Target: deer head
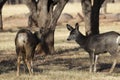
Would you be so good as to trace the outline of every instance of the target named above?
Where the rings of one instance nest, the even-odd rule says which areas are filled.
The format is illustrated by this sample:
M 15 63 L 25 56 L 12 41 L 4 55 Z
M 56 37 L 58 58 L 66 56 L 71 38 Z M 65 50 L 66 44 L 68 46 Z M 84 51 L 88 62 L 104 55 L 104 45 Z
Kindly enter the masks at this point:
M 76 22 L 75 27 L 74 29 L 71 25 L 68 24 L 66 25 L 68 30 L 70 31 L 70 33 L 67 39 L 68 41 L 72 40 L 76 40 L 79 34 L 79 24 L 77 23 Z

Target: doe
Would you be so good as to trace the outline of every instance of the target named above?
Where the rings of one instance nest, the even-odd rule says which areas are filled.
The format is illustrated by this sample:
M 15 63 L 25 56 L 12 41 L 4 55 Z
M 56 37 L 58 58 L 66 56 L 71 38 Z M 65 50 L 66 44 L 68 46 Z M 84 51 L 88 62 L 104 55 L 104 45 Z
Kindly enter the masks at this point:
M 68 24 L 66 25 L 68 30 L 70 31 L 70 33 L 67 39 L 68 41 L 71 40 L 75 40 L 83 49 L 89 53 L 90 61 L 90 72 L 96 72 L 96 66 L 99 53 L 100 54 L 104 53 L 109 52 L 110 54 L 113 58 L 113 63 L 111 68 L 109 72 L 111 73 L 111 71 L 112 73 L 117 62 L 117 59 L 120 58 L 120 34 L 116 32 L 113 31 L 100 34 L 88 36 L 84 36 L 79 30 L 79 25 L 77 22 L 75 25 L 75 28 L 74 28 Z
M 22 59 L 25 65 L 26 67 L 27 65 L 28 70 L 30 75 L 33 74 L 33 63 L 32 63 L 35 51 L 35 49 L 39 41 L 37 37 L 36 38 L 35 34 L 33 34 L 30 30 L 24 29 L 20 29 L 22 30 L 19 30 L 16 36 L 15 41 L 16 50 L 17 56 L 17 76 L 19 76 L 19 70 L 20 72 L 19 67 L 20 69 L 20 63 Z

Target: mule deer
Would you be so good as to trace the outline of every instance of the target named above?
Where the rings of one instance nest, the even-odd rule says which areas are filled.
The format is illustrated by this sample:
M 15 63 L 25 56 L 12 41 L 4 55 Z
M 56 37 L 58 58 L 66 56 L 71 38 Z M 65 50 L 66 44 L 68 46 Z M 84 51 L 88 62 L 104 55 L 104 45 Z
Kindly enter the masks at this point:
M 108 52 L 110 53 L 114 60 L 111 68 L 109 72 L 111 72 L 109 73 L 113 72 L 113 70 L 117 62 L 117 59 L 120 58 L 120 34 L 116 32 L 113 31 L 100 34 L 97 35 L 85 36 L 79 31 L 79 25 L 80 24 L 76 23 L 75 28 L 74 28 L 68 24 L 66 25 L 68 30 L 70 31 L 70 34 L 68 38 L 67 37 L 68 42 L 70 40 L 75 40 L 83 49 L 89 53 L 90 61 L 90 72 L 94 72 L 92 71 L 96 72 L 96 65 L 98 57 L 98 55 L 103 53 Z
M 17 76 L 19 76 L 19 73 L 20 69 L 19 71 L 20 65 L 20 63 L 22 59 L 24 63 L 27 67 L 30 75 L 33 74 L 33 64 L 32 63 L 35 51 L 35 49 L 38 43 L 39 43 L 39 39 L 35 36 L 37 34 L 33 34 L 30 30 L 24 29 L 20 29 L 22 30 L 19 30 L 16 36 L 15 41 L 16 50 L 17 56 Z

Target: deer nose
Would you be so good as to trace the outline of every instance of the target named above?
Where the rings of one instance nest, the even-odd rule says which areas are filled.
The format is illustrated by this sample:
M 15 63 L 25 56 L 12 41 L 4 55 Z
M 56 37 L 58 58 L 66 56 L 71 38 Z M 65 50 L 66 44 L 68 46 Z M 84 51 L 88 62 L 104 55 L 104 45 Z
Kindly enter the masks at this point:
M 67 37 L 67 41 L 70 41 L 69 37 L 68 39 Z

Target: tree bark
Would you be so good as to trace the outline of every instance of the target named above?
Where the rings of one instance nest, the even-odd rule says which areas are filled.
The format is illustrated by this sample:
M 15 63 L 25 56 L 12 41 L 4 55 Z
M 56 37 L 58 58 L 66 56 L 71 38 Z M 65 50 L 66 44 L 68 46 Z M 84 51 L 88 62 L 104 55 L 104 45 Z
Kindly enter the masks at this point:
M 44 39 L 45 43 L 43 44 L 47 44 L 43 46 L 46 47 L 48 47 L 48 49 L 44 49 L 48 51 L 47 53 L 52 54 L 54 54 L 54 34 L 56 26 L 57 21 L 66 3 L 67 2 L 63 3 L 65 2 L 59 2 L 56 7 L 54 11 L 52 11 L 53 7 L 53 5 L 50 6 L 50 13 L 48 15 L 47 24 L 46 22 L 45 26 L 47 30 L 48 28 L 48 32 L 46 29 L 46 32 L 44 35 L 47 35 L 43 37 L 46 39 Z
M 99 15 L 101 6 L 105 0 L 94 0 L 93 6 L 92 7 L 91 20 L 91 29 L 93 36 L 95 34 L 99 34 Z
M 46 55 L 47 54 L 53 54 L 55 53 L 54 46 L 54 33 L 56 28 L 56 24 L 59 17 L 64 7 L 68 1 L 69 0 L 40 0 L 38 1 L 34 0 L 31 0 L 27 1 L 27 4 L 30 10 L 31 21 L 31 23 L 29 19 L 29 21 L 31 24 L 34 23 L 38 24 L 37 25 L 37 27 L 41 28 L 39 29 L 43 28 L 44 29 L 42 33 L 41 32 L 42 36 L 42 48 Z M 29 6 L 28 4 L 29 1 Z M 32 28 L 32 25 L 31 26 Z
M 91 8 L 92 10 L 91 0 L 81 0 L 82 10 L 84 15 L 85 29 L 86 35 L 90 35 L 92 33 L 91 28 L 91 20 L 90 22 L 91 18 Z
M 0 10 L 0 30 L 3 30 L 3 26 L 2 17 L 2 10 Z
M 0 30 L 3 30 L 3 26 L 2 17 L 2 10 L 3 6 L 7 0 L 1 0 L 0 3 Z
M 29 12 L 28 23 L 28 27 L 31 27 L 35 25 L 37 27 L 38 27 L 37 16 L 38 16 L 37 13 L 37 6 L 38 2 L 35 1 L 37 0 L 25 0 L 24 2 L 27 6 L 29 8 L 30 14 Z
M 93 4 L 92 5 L 91 0 L 83 0 L 81 1 L 83 13 L 84 14 L 85 26 L 86 35 L 88 36 L 89 35 L 99 34 L 99 11 L 101 6 L 104 1 L 105 0 L 93 0 Z

